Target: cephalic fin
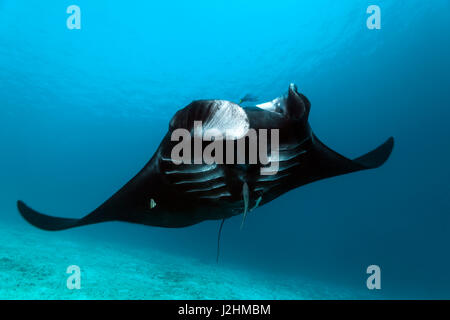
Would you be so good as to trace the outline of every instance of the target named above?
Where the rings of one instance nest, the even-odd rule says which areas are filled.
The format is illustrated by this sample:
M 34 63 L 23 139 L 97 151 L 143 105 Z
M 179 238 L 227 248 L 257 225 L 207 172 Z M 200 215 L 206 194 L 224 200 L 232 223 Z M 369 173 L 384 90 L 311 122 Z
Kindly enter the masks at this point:
M 243 217 L 240 229 L 242 230 L 246 217 L 248 211 L 249 197 L 249 191 L 248 184 L 245 182 L 243 185 L 243 189 L 242 193 L 244 201 L 244 210 Z

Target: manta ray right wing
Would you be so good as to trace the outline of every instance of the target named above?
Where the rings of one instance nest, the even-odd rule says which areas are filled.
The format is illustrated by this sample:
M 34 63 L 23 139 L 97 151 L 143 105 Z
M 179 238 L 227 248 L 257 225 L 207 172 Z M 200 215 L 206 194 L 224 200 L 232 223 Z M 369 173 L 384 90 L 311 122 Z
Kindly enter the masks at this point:
M 377 168 L 383 164 L 389 157 L 393 149 L 394 141 L 392 137 L 375 149 L 353 160 L 347 158 L 324 145 L 314 134 L 300 145 L 291 149 L 279 149 L 278 171 L 270 175 L 260 175 L 256 181 L 255 186 L 255 190 L 271 196 L 265 198 L 263 202 L 265 203 L 277 197 L 287 191 L 315 181 L 358 171 Z
M 380 146 L 372 151 L 353 160 L 347 158 L 334 151 L 321 142 L 309 127 L 308 120 L 311 105 L 308 99 L 297 91 L 297 87 L 291 83 L 287 96 L 283 96 L 266 103 L 256 106 L 267 113 L 276 114 L 281 114 L 289 121 L 298 121 L 301 125 L 297 125 L 297 129 L 305 128 L 304 135 L 294 140 L 281 141 L 278 152 L 269 156 L 269 164 L 262 168 L 262 174 L 257 177 L 254 186 L 254 190 L 270 196 L 263 197 L 263 203 L 270 201 L 287 191 L 315 181 L 362 170 L 377 168 L 383 164 L 389 157 L 393 149 L 394 141 L 392 137 Z
M 311 153 L 311 160 L 316 163 L 313 173 L 310 177 L 311 181 L 327 178 L 363 170 L 378 168 L 388 159 L 393 149 L 394 143 L 394 139 L 391 137 L 388 139 L 381 145 L 375 149 L 355 159 L 351 160 L 330 149 L 324 144 L 313 134 L 313 141 Z

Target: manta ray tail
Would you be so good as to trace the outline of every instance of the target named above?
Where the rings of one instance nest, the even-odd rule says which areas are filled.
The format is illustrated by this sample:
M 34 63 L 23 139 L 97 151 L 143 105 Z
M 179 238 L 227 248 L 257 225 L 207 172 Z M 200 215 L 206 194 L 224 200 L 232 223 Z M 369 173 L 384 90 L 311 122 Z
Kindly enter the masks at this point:
M 225 217 L 224 219 L 222 219 L 219 229 L 218 235 L 217 246 L 216 262 L 217 264 L 219 260 L 220 248 L 220 244 L 221 234 L 224 223 L 226 219 Z
M 90 214 L 80 219 L 76 219 L 56 217 L 51 216 L 40 213 L 34 210 L 27 206 L 24 202 L 19 200 L 17 203 L 18 210 L 24 219 L 34 226 L 44 230 L 53 231 L 62 230 L 85 225 L 112 220 L 110 219 L 105 219 L 101 213 L 101 207 L 94 211 Z

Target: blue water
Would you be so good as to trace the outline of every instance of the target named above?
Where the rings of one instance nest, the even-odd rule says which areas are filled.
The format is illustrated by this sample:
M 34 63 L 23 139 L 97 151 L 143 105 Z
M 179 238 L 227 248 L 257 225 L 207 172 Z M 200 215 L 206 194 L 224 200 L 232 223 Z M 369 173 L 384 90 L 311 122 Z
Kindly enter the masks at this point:
M 342 288 L 353 298 L 450 298 L 450 193 L 448 183 L 450 176 L 450 46 L 449 1 L 362 1 L 256 1 L 252 0 L 143 2 L 102 0 L 44 1 L 0 0 L 0 223 L 3 231 L 0 247 L 1 281 L 11 288 L 21 283 L 16 291 L 0 292 L 0 298 L 24 298 L 32 290 L 39 291 L 39 281 L 31 288 L 34 267 L 44 271 L 53 259 L 66 258 L 63 263 L 72 264 L 69 247 L 78 242 L 89 245 L 75 249 L 77 256 L 86 256 L 93 247 L 106 254 L 100 261 L 120 259 L 96 247 L 102 244 L 143 255 L 158 250 L 188 264 L 193 259 L 203 267 L 191 268 L 191 274 L 211 272 L 204 279 L 214 279 L 214 268 L 233 270 L 237 285 L 217 298 L 273 298 L 265 293 L 281 279 L 305 279 L 315 284 L 315 295 L 303 295 L 306 286 L 300 285 L 280 298 L 330 297 L 324 287 Z M 349 157 L 360 156 L 393 135 L 397 139 L 392 156 L 382 168 L 324 180 L 293 190 L 249 215 L 244 230 L 240 231 L 241 216 L 228 220 L 224 227 L 220 265 L 214 266 L 218 221 L 205 222 L 185 229 L 166 229 L 121 223 L 108 223 L 48 234 L 25 224 L 14 205 L 20 198 L 39 211 L 66 217 L 80 217 L 94 209 L 125 183 L 149 160 L 166 131 L 172 114 L 195 99 L 219 98 L 235 101 L 250 92 L 264 102 L 285 93 L 291 81 L 311 100 L 310 124 L 318 137 L 331 148 Z M 151 296 L 152 288 L 141 288 L 146 295 L 115 291 L 106 296 L 112 298 L 216 298 L 200 289 L 190 296 L 177 295 L 161 283 L 163 295 Z M 249 274 L 263 274 L 272 280 L 257 296 L 245 291 Z M 366 289 L 366 268 L 373 263 L 381 267 L 381 290 Z M 81 30 L 66 29 L 67 7 L 74 3 L 81 8 Z M 368 30 L 366 8 L 372 3 L 381 7 L 381 30 Z M 29 269 L 20 269 L 17 259 L 29 256 L 26 250 L 38 258 L 28 261 Z M 100 292 L 86 291 L 76 298 L 103 298 Z M 114 271 L 117 279 L 128 276 L 118 261 Z M 62 251 L 56 241 L 69 236 L 71 245 Z M 183 264 L 161 262 L 155 272 Z M 66 272 L 55 267 L 41 276 L 50 280 L 53 272 Z M 221 281 L 211 282 L 212 292 L 220 291 Z M 150 277 L 151 273 L 136 269 L 137 276 Z M 206 287 L 200 282 L 182 285 Z M 50 291 L 49 298 L 64 297 Z

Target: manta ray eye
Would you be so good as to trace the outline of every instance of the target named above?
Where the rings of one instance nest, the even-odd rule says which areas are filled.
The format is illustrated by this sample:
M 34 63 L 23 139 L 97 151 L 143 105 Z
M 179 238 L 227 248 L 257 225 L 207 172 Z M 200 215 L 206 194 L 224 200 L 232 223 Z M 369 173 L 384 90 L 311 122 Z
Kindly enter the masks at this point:
M 152 198 L 151 198 L 149 203 L 150 209 L 152 209 L 156 207 L 156 203 L 154 199 Z

